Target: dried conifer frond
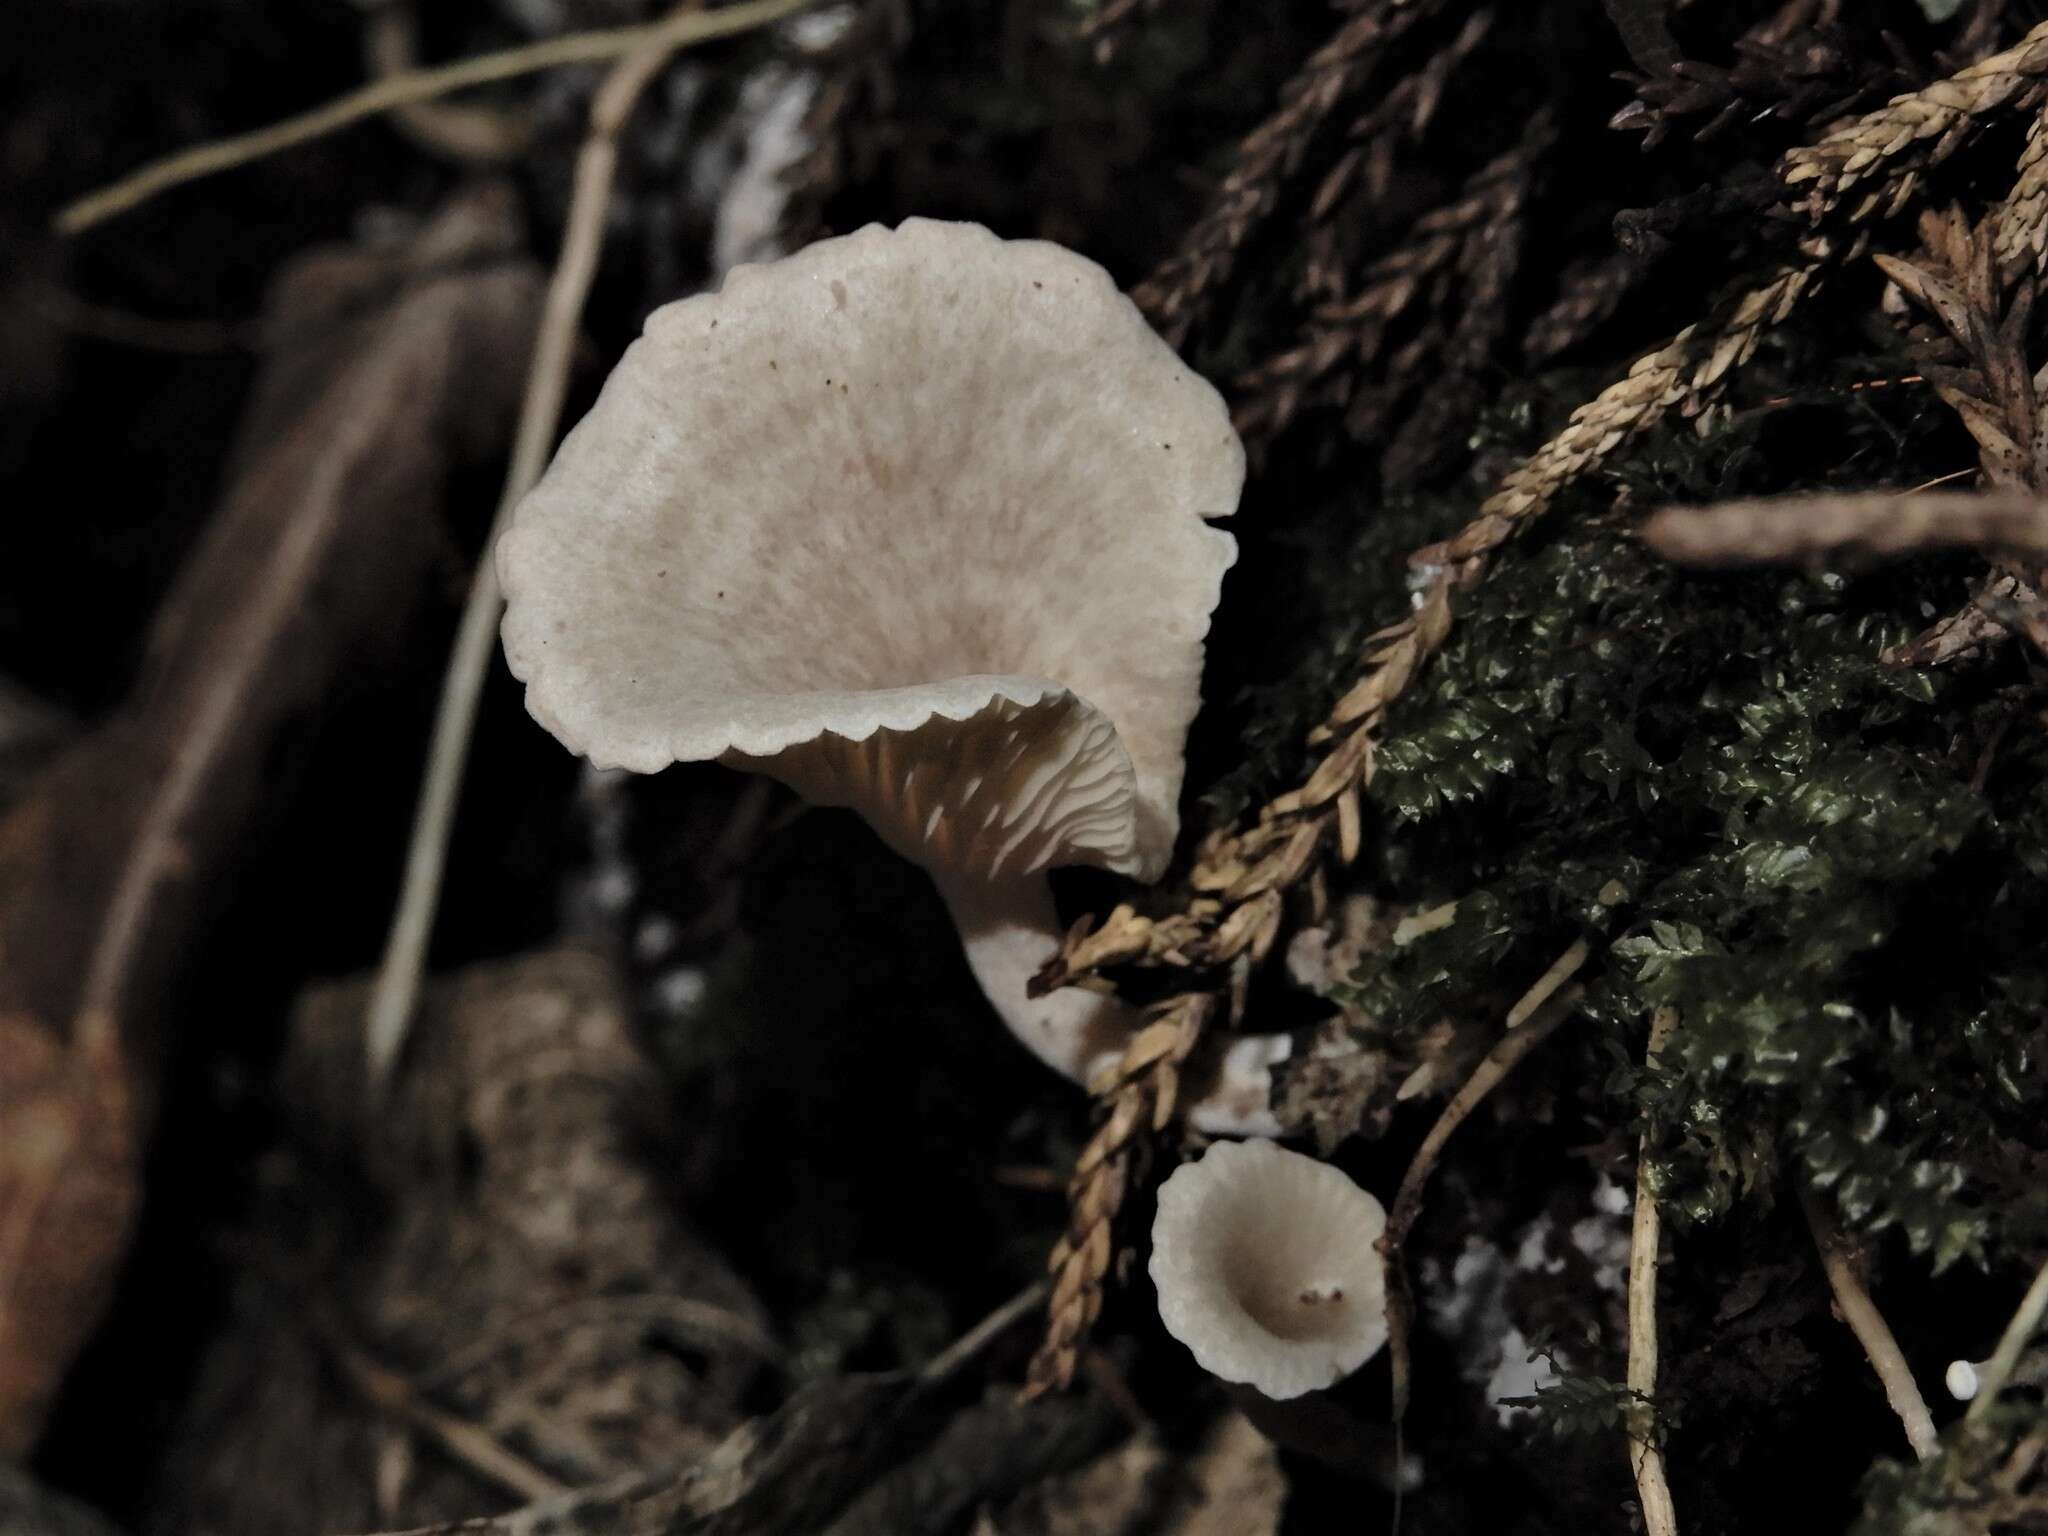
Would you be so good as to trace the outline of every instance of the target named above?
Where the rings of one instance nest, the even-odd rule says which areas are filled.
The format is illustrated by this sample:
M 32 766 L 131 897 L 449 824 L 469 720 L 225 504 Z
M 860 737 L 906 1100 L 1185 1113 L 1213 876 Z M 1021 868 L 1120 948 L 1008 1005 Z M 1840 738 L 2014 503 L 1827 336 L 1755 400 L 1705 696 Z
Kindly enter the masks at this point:
M 1490 7 L 1474 11 L 1454 38 L 1418 69 L 1400 79 L 1375 105 L 1358 115 L 1346 135 L 1351 145 L 1319 182 L 1308 207 L 1309 227 L 1302 239 L 1303 267 L 1294 296 L 1303 306 L 1340 302 L 1347 276 L 1343 227 L 1358 215 L 1370 216 L 1387 200 L 1401 148 L 1422 138 L 1437 114 L 1452 77 L 1490 30 L 1496 15 Z
M 1543 510 L 1561 489 L 1609 456 L 1623 443 L 1673 410 L 1690 417 L 1705 411 L 1734 369 L 1749 358 L 1761 336 L 1783 322 L 1820 279 L 1827 249 L 1815 244 L 1804 265 L 1785 268 L 1723 307 L 1718 316 L 1682 331 L 1668 345 L 1639 359 L 1626 375 L 1575 412 L 1564 429 L 1509 475 L 1468 526 L 1452 539 L 1419 552 L 1414 561 L 1423 565 L 1463 563 L 1482 557 L 1503 543 L 1525 520 Z
M 1998 261 L 2009 270 L 2030 262 L 2038 272 L 2048 263 L 2048 108 L 2042 109 L 2030 125 L 2027 142 L 2018 163 L 2014 187 L 2006 199 L 1998 224 L 1995 246 Z
M 2048 414 L 2044 414 L 2040 377 L 2030 361 L 2031 322 L 2038 281 L 2029 263 L 2012 272 L 1999 256 L 2007 228 L 2030 217 L 2030 195 L 2015 187 L 2020 201 L 2001 205 L 1974 226 L 1956 209 L 1922 216 L 1922 251 L 1914 261 L 1878 256 L 1879 266 L 1931 323 L 1915 327 L 1912 340 L 1923 371 L 1978 444 L 1983 478 L 1992 488 L 2039 493 L 2048 486 Z M 1968 606 L 1886 656 L 1908 665 L 1938 665 L 1997 643 L 2013 627 L 2039 642 L 2048 635 L 2048 613 L 2039 594 L 2041 574 L 2037 560 L 2026 563 L 2000 562 Z M 2023 257 L 2030 248 L 2027 236 L 2018 247 Z
M 1879 254 L 1873 260 L 1932 324 L 1916 327 L 1913 336 L 1916 360 L 1945 402 L 1954 408 L 1978 445 L 1984 478 L 1993 486 L 2039 488 L 2048 483 L 2048 441 L 2036 441 L 2044 429 L 2028 347 L 2035 288 L 2031 279 L 2009 284 L 1996 251 L 2004 210 L 1996 211 L 1975 226 L 1953 209 L 1922 215 L 1922 252 L 1914 261 Z
M 1132 295 L 1142 310 L 1171 343 L 1181 344 L 1215 291 L 1227 281 L 1245 244 L 1277 205 L 1282 192 L 1330 117 L 1366 83 L 1389 47 L 1420 23 L 1444 9 L 1444 0 L 1373 0 L 1312 54 L 1284 91 L 1281 108 L 1249 134 L 1239 146 L 1233 166 L 1206 211 L 1187 234 L 1180 247 Z
M 1672 412 L 1695 417 L 1707 411 L 1762 338 L 1813 292 L 1837 255 L 1833 241 L 1817 232 L 1802 242 L 1799 260 L 1771 272 L 1649 354 L 1573 414 L 1565 428 L 1508 475 L 1461 532 L 1410 557 L 1429 581 L 1414 612 L 1369 639 L 1361 674 L 1310 737 L 1323 755 L 1298 787 L 1267 802 L 1254 817 L 1210 834 L 1200 845 L 1180 909 L 1149 917 L 1121 906 L 1100 924 L 1079 923 L 1037 980 L 1040 986 L 1071 984 L 1112 965 L 1169 966 L 1191 973 L 1154 1017 L 1208 1017 L 1229 1003 L 1241 1010 L 1247 976 L 1278 944 L 1290 891 L 1322 891 L 1328 871 L 1360 853 L 1363 795 L 1370 789 L 1385 718 L 1452 633 L 1452 597 L 1484 577 L 1493 552 L 1553 504 L 1560 491 Z M 1852 221 L 1871 212 L 1877 188 L 1891 207 L 1909 197 L 1919 171 L 1952 151 L 1963 135 L 1954 126 L 2031 93 L 2034 74 L 2048 71 L 2048 39 L 2031 42 L 1891 106 L 1893 133 L 1949 112 L 1948 127 L 1837 155 L 1858 124 L 1787 160 L 1779 175 L 1817 222 L 1853 189 L 1862 200 L 1847 213 Z M 1076 1176 L 1073 1225 L 1053 1260 L 1061 1299 L 1033 1382 L 1049 1387 L 1071 1374 L 1112 1259 L 1109 1224 L 1131 1178 L 1125 1152 L 1142 1123 L 1165 1124 L 1171 1104 L 1140 1086 L 1153 1069 L 1148 1061 L 1111 1086 L 1108 1117 Z M 1334 338 L 1294 359 L 1296 399 L 1265 420 L 1285 420 L 1311 385 L 1332 375 L 1346 356 L 1378 357 L 1386 345 L 1386 328 L 1426 293 L 1440 310 L 1443 296 L 1428 287 L 1457 269 L 1457 252 L 1489 211 L 1462 197 L 1376 269 L 1358 297 L 1319 316 Z M 2032 389 L 2031 375 L 1978 360 L 1982 379 L 1959 382 L 1990 418 Z M 1918 284 L 1938 313 L 1946 286 L 1969 298 L 1958 260 Z M 1999 310 L 1986 328 L 1960 321 L 1949 336 L 1997 337 L 2009 313 Z M 1289 377 L 1284 369 L 1254 381 L 1274 389 Z M 1874 113 L 1858 122 L 1868 137 L 1886 117 Z M 1213 280 L 1198 275 L 1184 292 L 1198 294 Z M 1191 311 L 1174 311 L 1183 330 Z
M 1076 35 L 1089 45 L 1097 62 L 1106 63 L 1114 59 L 1125 47 L 1139 28 L 1166 8 L 1169 0 L 1103 0 L 1099 7 L 1075 28 Z
M 1793 124 L 1820 123 L 1836 118 L 1886 89 L 1908 83 L 1891 57 L 1876 58 L 1859 48 L 1857 35 L 1825 19 L 1814 20 L 1810 0 L 1794 0 L 1735 41 L 1733 63 L 1725 67 L 1682 58 L 1631 79 L 1638 96 L 1611 120 L 1614 128 L 1643 132 L 1645 148 L 1654 147 L 1675 129 L 1693 122 L 1692 139 L 1708 142 L 1739 124 L 1770 118 Z
M 1838 219 L 1853 223 L 1897 212 L 1909 202 L 1924 172 L 1949 158 L 1989 114 L 2002 110 L 2030 110 L 2042 101 L 2048 68 L 2048 22 L 2036 27 L 2018 44 L 1829 131 L 1817 143 L 1792 150 L 1779 164 L 1780 179 L 1796 194 L 1795 208 L 1812 220 Z
M 1254 445 L 1268 441 L 1306 409 L 1347 406 L 1346 429 L 1357 439 L 1378 436 L 1395 414 L 1421 390 L 1428 406 L 1390 452 L 1389 479 L 1403 481 L 1477 404 L 1468 385 L 1490 359 L 1506 323 L 1506 291 L 1519 262 L 1524 214 L 1535 173 L 1555 137 L 1547 118 L 1533 125 L 1525 140 L 1475 173 L 1449 202 L 1420 217 L 1402 243 L 1368 267 L 1355 296 L 1317 311 L 1293 346 L 1238 380 L 1242 401 L 1234 414 L 1240 433 Z M 1419 332 L 1411 342 L 1390 348 L 1390 334 L 1399 320 L 1419 314 Z M 1379 376 L 1366 385 L 1367 373 L 1383 362 Z
M 1550 506 L 1558 493 L 1672 411 L 1691 417 L 1705 412 L 1765 334 L 1783 322 L 1816 289 L 1835 253 L 1825 236 L 1806 240 L 1801 263 L 1781 268 L 1635 363 L 1629 372 L 1574 412 L 1564 429 L 1510 473 L 1458 535 L 1414 552 L 1410 565 L 1435 574 L 1416 613 L 1372 638 L 1364 674 L 1312 736 L 1312 742 L 1338 742 L 1301 787 L 1270 802 L 1250 826 L 1217 832 L 1204 842 L 1190 882 L 1195 898 L 1164 918 L 1149 918 L 1121 907 L 1100 927 L 1082 923 L 1039 977 L 1042 985 L 1072 984 L 1108 962 L 1204 967 L 1227 963 L 1248 948 L 1251 933 L 1262 931 L 1242 910 L 1246 902 L 1289 890 L 1317 868 L 1333 846 L 1341 863 L 1356 855 L 1358 796 L 1371 780 L 1372 739 L 1386 711 L 1450 633 L 1450 594 L 1482 577 L 1489 555 Z
M 1180 911 L 1153 919 L 1121 905 L 1100 925 L 1079 924 L 1038 980 L 1046 986 L 1069 984 L 1111 964 L 1151 964 L 1215 972 L 1239 962 L 1254 968 L 1270 954 L 1281 933 L 1284 896 L 1332 860 L 1349 864 L 1361 849 L 1361 796 L 1373 776 L 1375 738 L 1385 712 L 1450 633 L 1450 595 L 1464 579 L 1463 573 L 1444 570 L 1411 616 L 1370 638 L 1365 676 L 1338 703 L 1314 738 L 1335 743 L 1300 787 L 1268 803 L 1252 824 L 1215 831 L 1201 843 L 1189 883 L 1195 895 Z
M 1632 59 L 1644 70 L 1664 70 L 1679 61 L 1679 51 L 1670 30 L 1668 13 L 1670 0 L 1602 0 L 1610 21 Z
M 1564 270 L 1555 299 L 1529 324 L 1522 342 L 1522 349 L 1531 362 L 1547 363 L 1587 339 L 1612 317 L 1639 280 L 1645 264 L 1630 251 L 1616 249 L 1575 261 Z
M 1094 1084 L 1102 1119 L 1069 1178 L 1069 1225 L 1047 1260 L 1053 1287 L 1047 1303 L 1047 1333 L 1028 1368 L 1026 1394 L 1032 1396 L 1070 1386 L 1099 1312 L 1115 1249 L 1114 1225 L 1132 1183 L 1141 1178 L 1153 1138 L 1169 1124 L 1175 1111 L 1181 1072 L 1216 1009 L 1218 1000 L 1208 993 L 1188 993 L 1156 1008 L 1105 1081 Z
M 1628 374 L 1576 411 L 1564 430 L 1513 471 L 1457 536 L 1411 554 L 1410 565 L 1434 573 L 1415 613 L 1370 637 L 1363 674 L 1310 737 L 1316 745 L 1335 743 L 1300 787 L 1270 801 L 1250 825 L 1220 830 L 1204 840 L 1188 882 L 1194 897 L 1178 911 L 1155 919 L 1121 906 L 1102 924 L 1079 923 L 1037 980 L 1042 987 L 1071 984 L 1112 963 L 1215 969 L 1246 955 L 1257 965 L 1280 934 L 1280 899 L 1334 857 L 1345 865 L 1359 852 L 1360 797 L 1372 779 L 1374 742 L 1387 712 L 1450 634 L 1452 594 L 1480 579 L 1492 552 L 1548 507 L 1561 490 L 1673 409 L 1691 416 L 1703 412 L 1766 331 L 1782 322 L 1819 279 L 1827 249 L 1815 242 L 1808 265 L 1783 270 L 1637 362 Z

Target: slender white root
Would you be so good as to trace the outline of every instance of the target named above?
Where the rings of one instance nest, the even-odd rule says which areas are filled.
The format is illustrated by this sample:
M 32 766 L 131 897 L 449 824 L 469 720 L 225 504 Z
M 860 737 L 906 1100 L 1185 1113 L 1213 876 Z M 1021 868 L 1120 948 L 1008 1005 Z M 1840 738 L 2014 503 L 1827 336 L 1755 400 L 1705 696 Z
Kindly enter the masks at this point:
M 1800 1197 L 1840 1314 L 1862 1346 L 1917 1458 L 1924 1461 L 1939 1453 L 1939 1438 L 1930 1414 L 1907 1361 L 1857 1271 L 1855 1245 L 1841 1230 L 1823 1201 L 1804 1188 Z
M 1570 945 L 1517 1002 L 1507 1015 L 1504 1028 L 1512 1030 L 1525 1022 L 1585 964 L 1590 954 L 1588 941 L 1582 938 Z
M 1102 1070 L 1114 1067 L 1138 1027 L 1140 1015 L 1117 997 L 1076 987 L 1057 989 L 1035 999 L 1029 995 L 1028 982 L 1058 950 L 1063 936 L 1047 879 L 1040 874 L 1010 881 L 941 880 L 937 882 L 954 919 L 969 965 L 986 996 L 1012 1033 L 1039 1060 L 1074 1081 L 1087 1084 Z M 1281 1130 L 1270 1108 L 1271 1068 L 1289 1054 L 1292 1042 L 1285 1036 L 1258 1036 L 1236 1040 L 1219 1056 L 1214 1084 L 1189 1101 L 1188 1122 L 1207 1135 L 1274 1136 Z
M 2014 1316 L 2009 1322 L 1993 1354 L 1975 1381 L 1974 1399 L 1966 1416 L 1970 1421 L 1982 1421 L 2013 1374 L 2022 1352 L 2040 1328 L 2044 1315 L 2048 1315 L 2048 1264 L 2044 1264 L 2030 1286 Z
M 1661 1231 L 1660 1212 L 1648 1176 L 1650 1144 L 1646 1136 L 1639 1148 L 1628 1275 L 1628 1340 L 1627 1387 L 1637 1397 L 1630 1414 L 1631 1459 L 1647 1536 L 1678 1536 L 1676 1511 L 1648 1402 L 1655 1394 L 1659 1363 L 1656 1282 Z M 1677 1024 L 1677 1011 L 1663 1007 L 1653 1015 L 1645 1063 L 1652 1066 L 1663 1052 Z

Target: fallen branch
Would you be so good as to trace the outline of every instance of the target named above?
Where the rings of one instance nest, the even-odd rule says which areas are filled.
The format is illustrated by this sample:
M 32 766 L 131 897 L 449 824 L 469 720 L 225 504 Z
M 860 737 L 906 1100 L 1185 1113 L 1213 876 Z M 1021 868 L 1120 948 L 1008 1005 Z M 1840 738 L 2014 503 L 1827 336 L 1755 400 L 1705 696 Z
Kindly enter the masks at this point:
M 815 0 L 747 0 L 714 13 L 691 8 L 646 25 L 574 33 L 421 71 L 386 77 L 308 112 L 251 132 L 200 145 L 151 163 L 100 190 L 74 201 L 58 213 L 54 226 L 59 234 L 73 236 L 126 212 L 172 188 L 267 157 L 384 113 L 481 85 L 574 64 L 612 60 L 654 49 L 669 53 L 694 44 L 743 33 L 796 13 Z
M 1836 1302 L 1837 1311 L 1862 1346 L 1917 1457 L 1924 1462 L 1939 1453 L 1939 1439 L 1928 1409 L 1894 1336 L 1857 1272 L 1857 1248 L 1840 1228 L 1820 1197 L 1801 1187 L 1802 1204 Z

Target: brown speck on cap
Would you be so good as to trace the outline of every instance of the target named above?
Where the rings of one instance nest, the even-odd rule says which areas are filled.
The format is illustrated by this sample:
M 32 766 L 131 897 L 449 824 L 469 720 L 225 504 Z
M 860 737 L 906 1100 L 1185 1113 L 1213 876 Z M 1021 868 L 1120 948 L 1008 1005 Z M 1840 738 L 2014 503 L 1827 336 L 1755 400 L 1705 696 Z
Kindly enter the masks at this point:
M 1064 933 L 1045 872 L 1069 864 L 1156 880 L 1175 843 L 1186 733 L 1199 704 L 1204 633 L 1237 545 L 1208 521 L 1236 511 L 1245 463 L 1222 398 L 1164 343 L 1097 264 L 1045 241 L 1004 241 L 977 225 L 916 220 L 821 242 L 769 266 L 734 268 L 721 290 L 658 309 L 515 516 L 497 551 L 506 598 L 503 648 L 536 720 L 597 765 L 653 773 L 673 762 L 714 760 L 773 776 L 815 803 L 852 806 L 897 852 L 929 869 L 959 929 L 969 967 L 1010 1031 L 1041 1060 L 1080 1083 L 1120 1056 L 1140 1017 L 1117 999 L 1073 988 L 1035 997 L 1029 987 Z M 1270 1068 L 1292 1049 L 1283 1036 L 1241 1039 L 1225 1052 L 1223 1079 L 1185 1107 L 1191 1126 L 1231 1134 L 1273 1135 Z M 830 309 L 820 299 L 859 283 L 863 302 Z M 1197 443 L 1162 464 L 1140 443 Z M 1022 298 L 1055 285 L 1070 290 L 1057 305 Z

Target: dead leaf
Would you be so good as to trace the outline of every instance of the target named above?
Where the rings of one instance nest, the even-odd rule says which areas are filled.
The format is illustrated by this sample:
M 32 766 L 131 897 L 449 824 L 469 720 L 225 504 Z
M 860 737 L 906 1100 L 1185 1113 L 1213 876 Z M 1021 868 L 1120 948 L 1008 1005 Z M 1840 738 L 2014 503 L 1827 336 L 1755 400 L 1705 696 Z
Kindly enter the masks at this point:
M 436 513 L 449 470 L 506 439 L 541 296 L 538 272 L 521 256 L 508 196 L 500 190 L 461 197 L 403 251 L 316 256 L 288 272 L 272 297 L 278 340 L 248 414 L 233 479 L 210 529 L 163 607 L 133 699 L 50 766 L 0 825 L 0 1455 L 31 1445 L 68 1366 L 96 1324 L 123 1254 L 140 1190 L 138 1150 L 148 1137 L 184 959 L 200 927 L 198 894 L 228 874 L 265 795 L 265 761 L 283 726 L 326 693 L 416 587 L 441 539 Z

